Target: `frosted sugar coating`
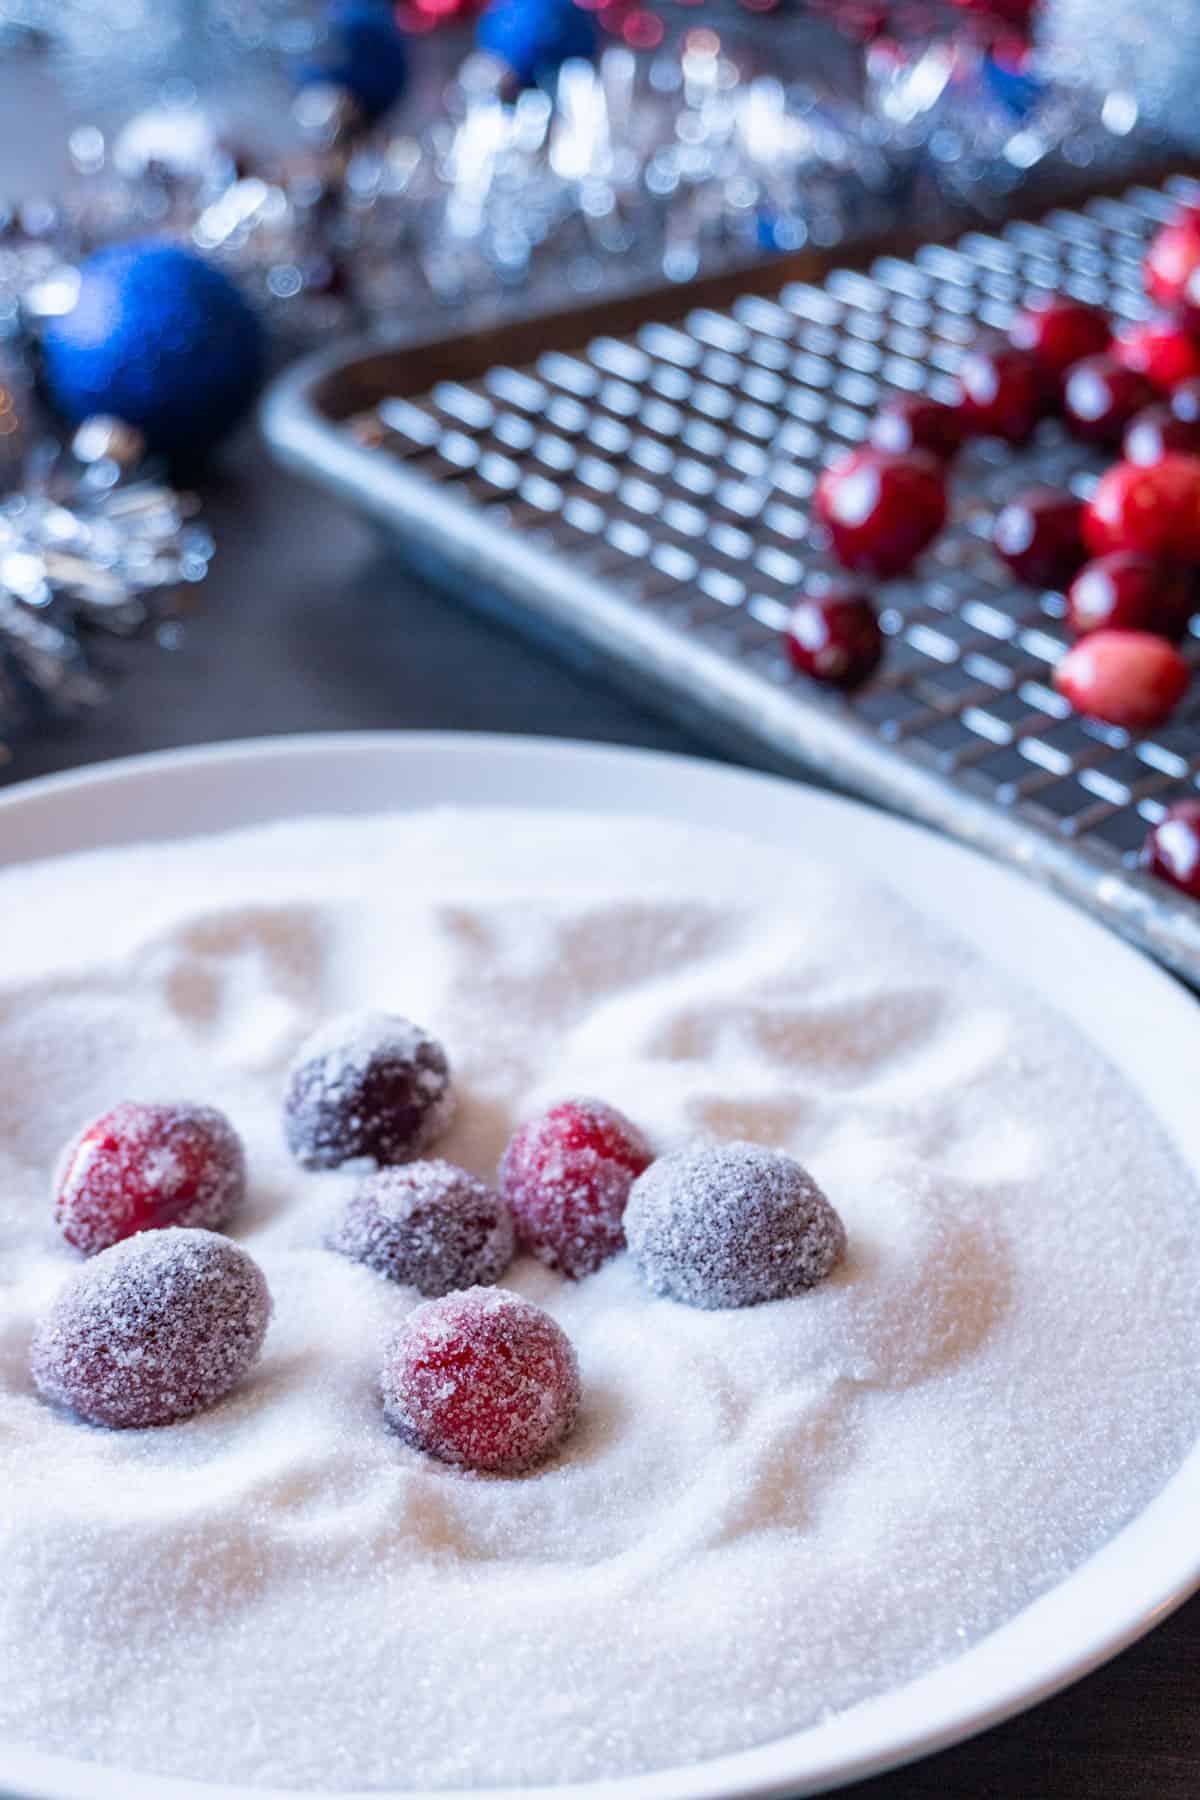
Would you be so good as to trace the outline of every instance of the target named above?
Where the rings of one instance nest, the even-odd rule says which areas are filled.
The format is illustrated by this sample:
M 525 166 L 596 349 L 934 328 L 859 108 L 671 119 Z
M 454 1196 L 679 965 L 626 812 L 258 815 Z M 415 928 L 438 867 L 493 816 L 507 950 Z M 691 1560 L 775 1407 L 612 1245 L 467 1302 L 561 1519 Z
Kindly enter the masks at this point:
M 500 1164 L 500 1188 L 511 1207 L 521 1246 L 548 1266 L 577 1279 L 592 1273 L 625 1245 L 623 1218 L 633 1180 L 651 1161 L 652 1151 L 640 1131 L 614 1107 L 587 1097 L 563 1100 L 521 1126 L 510 1140 Z
M 284 1106 L 285 1131 L 290 1149 L 305 1168 L 332 1168 L 363 1159 L 382 1165 L 398 1164 L 420 1155 L 441 1137 L 453 1116 L 454 1100 L 448 1061 L 441 1045 L 419 1026 L 402 1016 L 366 1010 L 328 1020 L 304 1043 L 288 1076 Z
M 453 1290 L 494 1283 L 505 1273 L 514 1255 L 514 1231 L 510 1210 L 494 1189 L 444 1160 L 432 1159 L 363 1175 L 326 1237 L 328 1248 L 358 1261 L 391 1280 L 409 1285 L 425 1296 L 440 1296 Z

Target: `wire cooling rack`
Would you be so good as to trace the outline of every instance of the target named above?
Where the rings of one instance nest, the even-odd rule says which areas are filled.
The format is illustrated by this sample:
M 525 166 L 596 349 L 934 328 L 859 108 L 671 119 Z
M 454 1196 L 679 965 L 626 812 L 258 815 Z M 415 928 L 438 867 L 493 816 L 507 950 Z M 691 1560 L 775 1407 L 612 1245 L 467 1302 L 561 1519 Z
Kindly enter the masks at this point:
M 1200 183 L 1177 177 L 1043 217 L 869 264 L 687 310 L 687 290 L 624 304 L 606 333 L 602 316 L 572 313 L 416 347 L 368 349 L 302 366 L 281 381 L 266 404 L 267 433 L 281 457 L 325 481 L 396 530 L 412 554 L 455 586 L 603 659 L 631 685 L 781 767 L 820 773 L 1013 860 L 1094 911 L 1200 986 L 1200 907 L 1136 870 L 1137 848 L 1168 805 L 1200 785 L 1200 686 L 1167 725 L 1143 737 L 1077 717 L 1051 686 L 1050 671 L 1066 645 L 1063 596 L 1018 586 L 987 546 L 992 516 L 1016 489 L 1043 480 L 1087 494 L 1100 463 L 1050 422 L 1022 452 L 989 440 L 971 445 L 955 465 L 950 528 L 907 575 L 877 589 L 889 648 L 880 675 L 849 700 L 825 691 L 791 670 L 780 636 L 799 588 L 831 569 L 810 533 L 809 500 L 823 464 L 865 437 L 872 413 L 889 391 L 947 391 L 964 348 L 984 328 L 1001 328 L 1035 291 L 1066 291 L 1129 319 L 1147 312 L 1139 271 L 1148 237 Z M 1200 663 L 1196 620 L 1185 653 Z

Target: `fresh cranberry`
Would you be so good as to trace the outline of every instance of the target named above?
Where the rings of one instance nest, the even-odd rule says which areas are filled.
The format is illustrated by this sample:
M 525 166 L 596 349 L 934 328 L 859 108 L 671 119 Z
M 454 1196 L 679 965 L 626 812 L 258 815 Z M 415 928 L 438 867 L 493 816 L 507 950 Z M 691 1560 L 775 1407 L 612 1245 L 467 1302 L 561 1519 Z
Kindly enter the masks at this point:
M 30 1369 L 41 1394 L 90 1423 L 117 1429 L 171 1424 L 216 1404 L 240 1381 L 259 1355 L 271 1313 L 271 1299 L 261 1268 L 243 1249 L 222 1237 L 204 1230 L 178 1228 L 144 1233 L 111 1246 L 89 1261 L 60 1291 L 33 1336 Z
M 1068 619 L 1073 630 L 1080 635 L 1099 629 L 1145 631 L 1176 641 L 1184 635 L 1197 602 L 1191 574 L 1181 567 L 1138 552 L 1114 552 L 1086 564 L 1073 581 L 1068 592 Z
M 1193 897 L 1200 900 L 1200 800 L 1184 800 L 1169 809 L 1164 817 L 1147 835 L 1140 854 L 1141 867 Z
M 958 375 L 961 391 L 959 408 L 965 431 L 978 435 L 996 436 L 1014 444 L 1024 443 L 1054 399 L 1051 386 L 1034 356 L 1002 341 L 974 346 L 963 359 Z
M 1158 404 L 1144 409 L 1135 415 L 1126 429 L 1122 442 L 1123 455 L 1127 461 L 1144 466 L 1159 462 L 1168 454 L 1200 454 L 1200 426 L 1182 419 L 1166 405 Z
M 791 662 L 800 672 L 824 683 L 848 690 L 858 687 L 872 675 L 881 661 L 884 642 L 875 608 L 867 595 L 853 588 L 835 588 L 820 595 L 802 597 L 793 610 L 785 638 Z
M 1080 534 L 1082 503 L 1067 491 L 1042 486 L 1018 494 L 1002 508 L 995 521 L 993 532 L 994 548 L 1021 580 L 1034 587 L 1057 588 L 1065 586 L 1083 562 L 1085 554 Z
M 1106 315 L 1099 308 L 1060 295 L 1042 294 L 1034 297 L 1024 309 L 1015 316 L 1009 331 L 1010 340 L 1015 347 L 1032 355 L 1045 376 L 1059 382 L 1073 363 L 1106 351 L 1112 336 Z
M 498 1194 L 467 1172 L 443 1160 L 433 1159 L 374 1171 L 362 1177 L 325 1240 L 328 1248 L 359 1262 L 391 1280 L 414 1287 L 425 1297 L 496 1282 L 508 1268 L 514 1255 L 514 1230 L 510 1210 Z
M 856 450 L 823 472 L 816 487 L 815 514 L 829 529 L 835 554 L 845 567 L 883 577 L 901 574 L 940 531 L 946 519 L 946 492 L 942 470 L 936 459 L 922 452 L 893 455 L 870 448 Z
M 1200 376 L 1200 347 L 1189 333 L 1173 320 L 1153 319 L 1127 328 L 1114 339 L 1112 354 L 1123 365 L 1143 375 L 1160 391 L 1168 392 L 1184 381 Z
M 896 395 L 884 403 L 873 417 L 868 440 L 872 447 L 893 454 L 903 454 L 913 450 L 925 451 L 944 461 L 952 459 L 962 444 L 963 424 L 958 409 L 924 395 Z
M 1076 436 L 1101 443 L 1118 444 L 1125 428 L 1136 413 L 1154 401 L 1156 391 L 1145 376 L 1117 361 L 1114 356 L 1106 354 L 1085 359 L 1068 370 L 1063 391 L 1063 407 L 1069 427 Z
M 1161 637 L 1144 631 L 1100 630 L 1083 637 L 1062 657 L 1055 671 L 1055 687 L 1083 714 L 1132 731 L 1151 729 L 1165 721 L 1181 700 L 1189 684 L 1191 669 L 1178 650 Z
M 1169 402 L 1172 413 L 1179 419 L 1190 424 L 1200 424 L 1200 378 L 1182 382 L 1171 393 Z
M 442 1135 L 453 1115 L 454 1097 L 448 1061 L 440 1043 L 420 1027 L 399 1015 L 365 1011 L 332 1019 L 303 1044 L 288 1075 L 284 1106 L 285 1135 L 291 1152 L 306 1169 L 330 1169 L 360 1159 L 384 1166 L 416 1159 Z
M 560 1102 L 517 1129 L 500 1164 L 500 1190 L 513 1215 L 519 1244 L 541 1261 L 576 1279 L 593 1272 L 624 1246 L 623 1216 L 633 1180 L 652 1162 L 652 1151 L 636 1127 L 616 1109 L 596 1100 L 577 1099 Z
M 572 1428 L 582 1395 L 575 1349 L 556 1322 L 539 1307 L 507 1290 L 478 1287 L 422 1303 L 409 1315 L 385 1351 L 381 1381 L 384 1415 L 406 1443 L 436 1458 L 477 1471 L 506 1474 L 523 1473 L 554 1454 Z
M 1170 222 L 1161 228 L 1151 243 L 1143 267 L 1143 278 L 1146 292 L 1156 304 L 1184 319 L 1200 318 L 1200 213 L 1185 208 Z
M 241 1141 L 225 1116 L 214 1108 L 180 1104 L 156 1104 L 128 1101 L 118 1104 L 87 1127 L 65 1150 L 55 1174 L 55 1216 L 62 1235 L 89 1257 L 138 1232 L 187 1225 L 216 1231 L 227 1224 L 245 1196 L 245 1160 Z
M 1085 546 L 1098 557 L 1112 550 L 1135 550 L 1189 562 L 1200 562 L 1200 459 L 1172 453 L 1150 466 L 1122 462 L 1105 471 L 1084 511 L 1082 529 Z

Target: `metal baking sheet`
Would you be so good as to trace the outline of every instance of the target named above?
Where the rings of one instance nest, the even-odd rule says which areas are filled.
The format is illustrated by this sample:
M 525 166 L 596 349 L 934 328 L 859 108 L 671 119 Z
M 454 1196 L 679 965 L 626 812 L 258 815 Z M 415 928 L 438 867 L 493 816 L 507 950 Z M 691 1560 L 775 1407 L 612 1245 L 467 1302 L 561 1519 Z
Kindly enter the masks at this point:
M 300 365 L 278 381 L 263 409 L 267 437 L 283 461 L 332 487 L 393 530 L 414 560 L 455 588 L 601 660 L 628 685 L 778 768 L 821 775 L 1012 861 L 1093 912 L 1200 987 L 1200 906 L 1136 869 L 1137 850 L 1150 824 L 1200 783 L 1200 683 L 1167 725 L 1142 738 L 1076 717 L 1053 690 L 1049 673 L 1065 645 L 1062 596 L 1017 586 L 986 545 L 992 514 L 1012 492 L 1039 479 L 1087 490 L 1100 463 L 1050 422 L 1022 452 L 987 440 L 970 446 L 954 468 L 952 525 L 908 575 L 878 587 L 889 649 L 880 675 L 848 701 L 792 672 L 779 635 L 806 574 L 829 563 L 810 540 L 808 504 L 821 466 L 861 438 L 889 390 L 942 391 L 980 328 L 999 327 L 1036 290 L 1068 291 L 1131 319 L 1147 311 L 1138 273 L 1147 239 L 1182 199 L 1200 199 L 1200 182 L 1176 176 L 996 230 L 825 270 L 814 255 L 592 308 L 415 345 L 362 345 Z M 1200 663 L 1196 620 L 1184 651 Z

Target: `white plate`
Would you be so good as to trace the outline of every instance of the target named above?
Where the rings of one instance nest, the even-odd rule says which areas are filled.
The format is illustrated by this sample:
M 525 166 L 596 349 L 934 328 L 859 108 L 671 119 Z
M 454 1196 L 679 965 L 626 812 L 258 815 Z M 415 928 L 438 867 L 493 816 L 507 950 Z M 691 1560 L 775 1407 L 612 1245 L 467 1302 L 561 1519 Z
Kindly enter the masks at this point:
M 1022 878 L 924 830 L 800 785 L 696 761 L 624 750 L 499 737 L 366 734 L 272 740 L 137 759 L 17 787 L 0 798 L 0 865 L 84 848 L 190 835 L 316 812 L 351 814 L 445 803 L 549 807 L 670 817 L 841 857 L 886 878 L 929 913 L 948 922 L 999 965 L 1041 990 L 1087 1033 L 1143 1094 L 1194 1170 L 1200 1173 L 1200 1110 L 1195 1107 L 1195 1072 L 1200 1063 L 1200 1009 L 1168 977 L 1100 927 Z M 962 1657 L 909 1685 L 798 1734 L 735 1756 L 631 1779 L 538 1790 L 558 1800 L 720 1800 L 817 1793 L 938 1749 L 998 1722 L 1081 1676 L 1137 1638 L 1200 1585 L 1200 1446 L 1154 1502 L 1084 1567 Z M 0 1781 L 25 1800 L 278 1800 L 280 1791 L 138 1777 L 0 1745 Z M 490 1789 L 489 1800 L 514 1800 L 515 1790 Z

